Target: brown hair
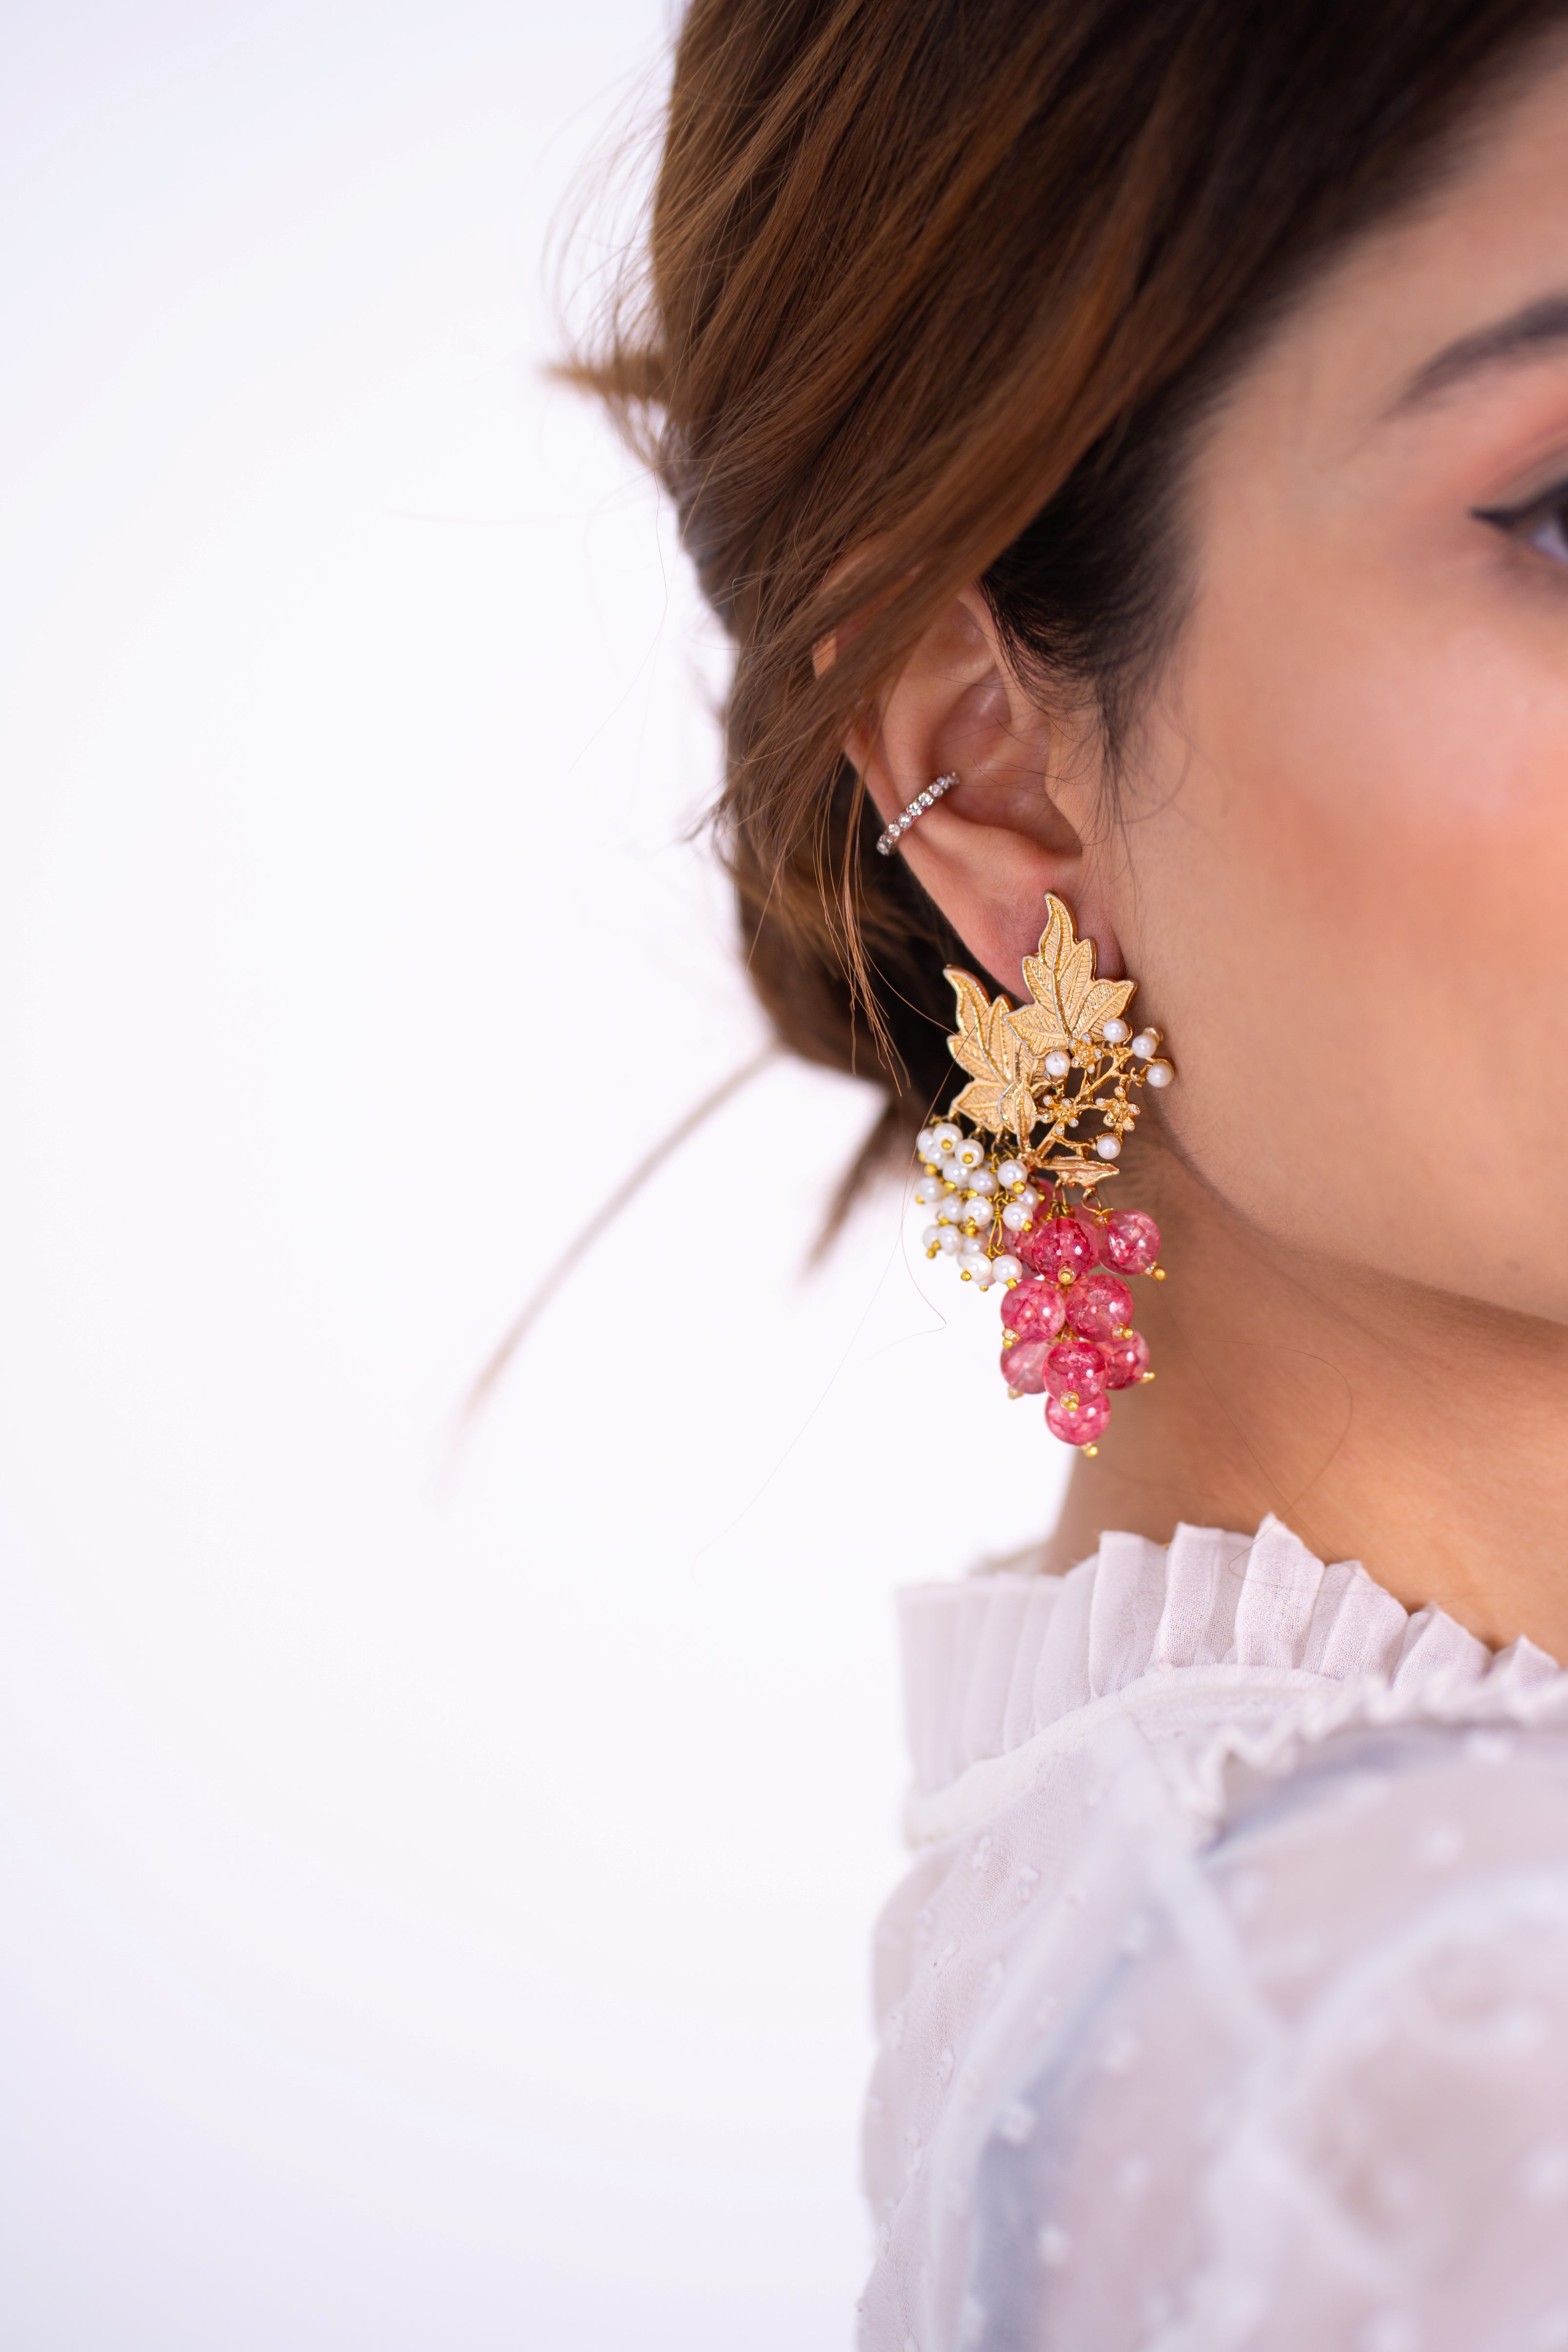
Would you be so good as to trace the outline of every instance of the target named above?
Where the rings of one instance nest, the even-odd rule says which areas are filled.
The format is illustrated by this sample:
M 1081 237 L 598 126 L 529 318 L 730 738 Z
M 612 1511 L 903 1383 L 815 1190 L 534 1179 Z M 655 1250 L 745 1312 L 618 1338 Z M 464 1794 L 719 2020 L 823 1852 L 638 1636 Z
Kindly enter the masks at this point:
M 1179 612 L 1181 451 L 1197 416 L 1313 266 L 1420 189 L 1447 151 L 1442 141 L 1529 37 L 1562 19 L 1564 0 L 695 0 L 683 22 L 647 238 L 601 333 L 570 372 L 602 395 L 658 466 L 705 591 L 737 649 L 719 830 L 737 889 L 752 979 L 784 1045 L 811 1060 L 878 1078 L 889 1100 L 865 1164 L 918 1123 L 950 1077 L 943 962 L 964 951 L 901 860 L 870 854 L 879 824 L 840 746 L 929 621 L 961 584 L 982 579 L 1008 646 L 1038 692 L 1097 712 L 1110 759 L 1131 699 Z M 813 643 L 856 620 L 824 677 L 813 675 Z

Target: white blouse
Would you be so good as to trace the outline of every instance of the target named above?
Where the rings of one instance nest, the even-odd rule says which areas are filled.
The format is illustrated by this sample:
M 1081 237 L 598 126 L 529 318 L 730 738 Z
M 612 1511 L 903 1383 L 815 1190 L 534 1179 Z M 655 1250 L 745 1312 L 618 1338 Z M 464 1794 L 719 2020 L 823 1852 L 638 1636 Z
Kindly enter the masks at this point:
M 881 2048 L 868 2108 L 867 2171 L 881 2250 L 861 2309 L 868 2352 L 1568 2352 L 1568 1675 L 1524 1640 L 1496 1656 L 1435 1608 L 1410 1614 L 1352 1562 L 1325 1567 L 1272 1518 L 1254 1539 L 1184 1527 L 1169 1549 L 1118 1534 L 1065 1578 L 999 1571 L 902 1596 L 908 1712 L 917 1774 L 908 1825 L 920 1857 L 880 1923 L 876 1976 Z

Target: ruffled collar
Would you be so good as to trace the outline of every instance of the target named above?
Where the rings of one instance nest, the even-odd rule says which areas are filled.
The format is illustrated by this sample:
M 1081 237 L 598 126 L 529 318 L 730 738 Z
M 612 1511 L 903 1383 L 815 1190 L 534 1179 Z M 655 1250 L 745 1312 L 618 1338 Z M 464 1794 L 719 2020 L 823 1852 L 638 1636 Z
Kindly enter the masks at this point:
M 999 1569 L 954 1582 L 908 1587 L 900 1597 L 908 1726 L 915 1769 L 915 1805 L 947 1790 L 979 1764 L 1017 1753 L 1111 1695 L 1140 1693 L 1156 1705 L 1181 1696 L 1212 1729 L 1227 1711 L 1240 1723 L 1279 1713 L 1302 1695 L 1344 1692 L 1391 1696 L 1399 1713 L 1450 1710 L 1457 1692 L 1480 1698 L 1488 1713 L 1526 1693 L 1568 1683 L 1552 1658 L 1524 1638 L 1496 1654 L 1434 1605 L 1409 1612 L 1355 1561 L 1323 1564 L 1272 1515 L 1253 1538 L 1183 1525 L 1168 1548 L 1130 1534 L 1106 1534 L 1095 1555 L 1060 1578 Z

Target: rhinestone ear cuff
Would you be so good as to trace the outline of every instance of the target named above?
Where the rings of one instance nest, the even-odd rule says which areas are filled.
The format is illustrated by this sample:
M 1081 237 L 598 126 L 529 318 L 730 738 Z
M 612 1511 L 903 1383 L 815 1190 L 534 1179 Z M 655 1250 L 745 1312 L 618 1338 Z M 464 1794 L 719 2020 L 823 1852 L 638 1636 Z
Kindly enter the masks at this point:
M 937 779 L 915 798 L 879 837 L 876 846 L 881 856 L 889 856 L 904 833 L 944 794 L 960 782 L 959 774 L 953 771 Z
M 1161 1280 L 1159 1227 L 1144 1212 L 1101 1208 L 1097 1189 L 1112 1179 L 1141 1110 L 1142 1089 L 1168 1087 L 1174 1075 L 1156 1028 L 1133 1029 L 1122 1016 L 1136 983 L 1096 979 L 1094 942 L 1079 940 L 1067 906 L 1047 894 L 1048 920 L 1037 954 L 1023 962 L 1032 1002 L 1016 1010 L 1005 995 L 994 999 L 972 974 L 949 968 L 960 1025 L 948 1048 L 969 1079 L 943 1120 L 921 1130 L 916 1148 L 923 1171 L 913 1197 L 931 1222 L 921 1234 L 929 1256 L 947 1255 L 978 1289 L 1004 1286 L 1002 1372 L 1012 1396 L 1044 1395 L 1046 1425 L 1058 1439 L 1092 1454 L 1110 1419 L 1110 1392 L 1151 1379 L 1147 1341 L 1132 1328 L 1133 1297 L 1125 1277 L 1144 1274 Z

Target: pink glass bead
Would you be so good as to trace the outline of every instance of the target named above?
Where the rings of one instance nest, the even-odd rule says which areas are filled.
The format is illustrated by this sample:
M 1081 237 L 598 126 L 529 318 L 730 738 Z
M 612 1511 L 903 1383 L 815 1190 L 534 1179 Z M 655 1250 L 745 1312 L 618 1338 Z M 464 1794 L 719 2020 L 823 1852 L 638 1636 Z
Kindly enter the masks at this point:
M 1107 1366 L 1106 1386 L 1111 1390 L 1120 1390 L 1140 1381 L 1148 1370 L 1150 1356 L 1147 1341 L 1141 1333 L 1133 1331 L 1121 1338 L 1114 1338 L 1102 1344 L 1101 1352 Z
M 1070 1407 L 1058 1398 L 1048 1398 L 1045 1412 L 1047 1425 L 1053 1435 L 1070 1445 L 1085 1446 L 1098 1440 L 1107 1428 L 1110 1415 L 1110 1402 L 1103 1392 L 1081 1395 L 1077 1405 Z
M 1037 1275 L 1054 1279 L 1056 1268 L 1054 1227 L 1037 1221 L 1029 1231 L 1015 1234 L 1013 1244 L 1015 1253 L 1027 1268 Z
M 1001 1307 L 1001 1318 L 1004 1328 L 1016 1333 L 1019 1342 L 1054 1339 L 1062 1328 L 1065 1312 L 1061 1290 L 1056 1284 L 1037 1279 L 1024 1281 L 1005 1294 Z
M 1159 1229 L 1152 1218 L 1137 1211 L 1121 1211 L 1110 1213 L 1102 1233 L 1102 1254 L 1107 1263 L 1123 1274 L 1148 1273 L 1157 1261 L 1161 1240 Z
M 1067 1339 L 1049 1349 L 1045 1360 L 1044 1371 L 1045 1386 L 1058 1399 L 1074 1393 L 1084 1396 L 1103 1391 L 1107 1383 L 1107 1365 L 1101 1350 L 1092 1343 L 1080 1339 Z
M 1089 1254 L 1084 1267 L 1098 1263 L 1103 1255 L 1101 1229 L 1086 1210 L 1081 1209 L 1070 1215 L 1065 1222 L 1076 1225 Z M 1079 1271 L 1076 1257 L 1071 1260 L 1075 1273 Z
M 1050 1350 L 1050 1342 L 1044 1339 L 1024 1342 L 1001 1351 L 1000 1370 L 1010 1390 L 1021 1394 L 1037 1395 L 1043 1393 L 1046 1386 L 1046 1360 Z
M 1131 1323 L 1133 1312 L 1132 1297 L 1125 1284 L 1110 1274 L 1097 1269 L 1073 1286 L 1067 1297 L 1066 1317 L 1073 1330 L 1083 1338 L 1102 1342 L 1110 1340 L 1118 1330 Z
M 1047 1279 L 1058 1279 L 1064 1271 L 1077 1277 L 1095 1264 L 1099 1255 L 1099 1236 L 1093 1228 L 1073 1214 L 1037 1221 L 1030 1232 L 1020 1238 L 1017 1254 L 1035 1273 Z

